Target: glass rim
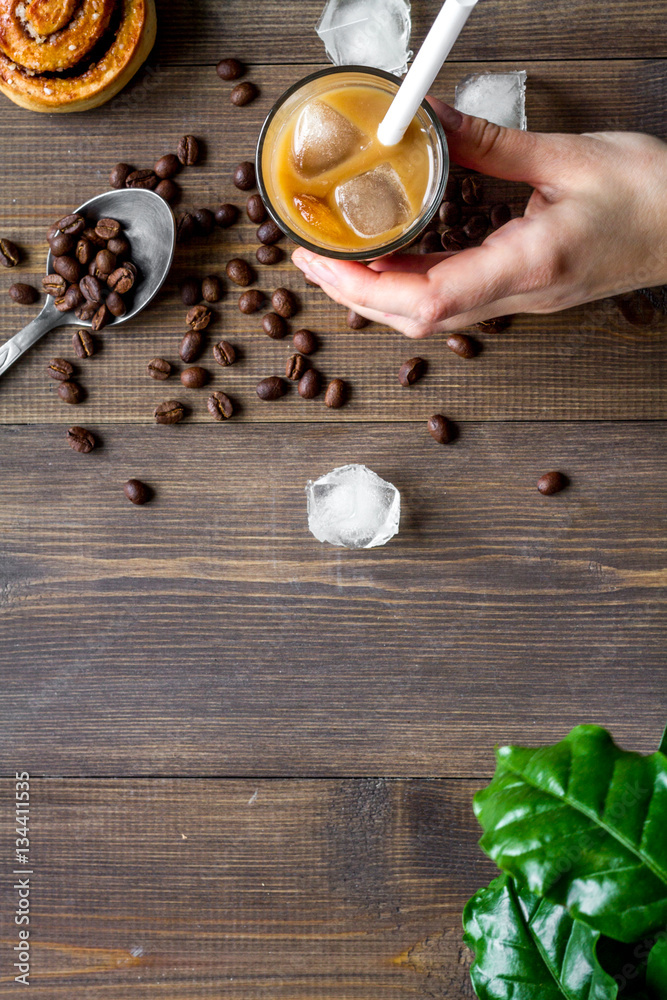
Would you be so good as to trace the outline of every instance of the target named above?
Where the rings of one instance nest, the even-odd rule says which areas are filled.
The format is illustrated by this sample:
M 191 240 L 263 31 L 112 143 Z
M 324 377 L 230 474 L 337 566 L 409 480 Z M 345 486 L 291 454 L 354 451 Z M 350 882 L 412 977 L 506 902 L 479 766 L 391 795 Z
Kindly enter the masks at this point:
M 319 255 L 345 260 L 371 260 L 388 255 L 409 246 L 422 232 L 438 211 L 445 190 L 449 168 L 449 152 L 445 133 L 437 114 L 424 98 L 419 109 L 424 111 L 435 131 L 444 161 L 444 166 L 430 205 L 426 211 L 418 216 L 409 227 L 387 244 L 349 251 L 319 246 L 298 233 L 278 215 L 267 192 L 262 169 L 262 155 L 268 130 L 276 114 L 291 96 L 311 82 L 325 76 L 347 73 L 357 73 L 381 78 L 401 86 L 401 78 L 384 70 L 371 67 L 351 64 L 342 66 L 330 66 L 314 72 L 291 85 L 276 101 L 263 122 L 258 139 L 255 159 L 257 187 L 268 214 L 283 233 L 299 245 Z

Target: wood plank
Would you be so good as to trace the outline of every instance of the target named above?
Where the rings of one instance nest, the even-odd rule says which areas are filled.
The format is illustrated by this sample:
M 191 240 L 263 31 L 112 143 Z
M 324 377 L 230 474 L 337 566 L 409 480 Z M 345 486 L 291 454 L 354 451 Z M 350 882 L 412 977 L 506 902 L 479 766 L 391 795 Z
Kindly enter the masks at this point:
M 204 363 L 215 372 L 215 388 L 226 388 L 244 404 L 240 420 L 275 421 L 420 419 L 445 399 L 461 418 L 472 419 L 652 419 L 666 414 L 664 378 L 667 320 L 663 315 L 648 327 L 632 327 L 609 299 L 548 317 L 522 316 L 502 337 L 484 336 L 485 350 L 474 362 L 463 362 L 446 349 L 443 337 L 420 343 L 419 350 L 430 362 L 430 374 L 416 389 L 406 393 L 395 380 L 400 363 L 415 352 L 414 344 L 392 331 L 376 326 L 355 333 L 346 328 L 343 311 L 316 289 L 308 288 L 293 265 L 259 269 L 259 287 L 269 293 L 281 283 L 296 290 L 304 307 L 293 323 L 320 332 L 324 347 L 314 360 L 327 377 L 345 377 L 353 389 L 349 407 L 332 414 L 319 402 L 305 403 L 295 394 L 270 407 L 256 399 L 254 388 L 260 377 L 282 371 L 292 343 L 270 341 L 261 330 L 260 315 L 244 316 L 237 309 L 238 288 L 230 284 L 211 331 L 211 342 L 223 335 L 243 348 L 243 360 L 227 373 L 217 368 L 208 350 Z M 231 108 L 212 68 L 168 67 L 137 82 L 122 101 L 84 116 L 36 117 L 11 105 L 3 105 L 1 118 L 6 148 L 0 206 L 3 233 L 26 246 L 26 264 L 0 276 L 0 342 L 29 319 L 35 310 L 15 306 L 2 291 L 17 279 L 39 281 L 45 258 L 43 234 L 53 219 L 106 187 L 109 168 L 117 158 L 146 166 L 175 143 L 185 128 L 208 138 L 207 163 L 185 174 L 184 208 L 246 200 L 230 181 L 234 164 L 252 154 L 259 125 L 275 97 L 308 67 L 264 67 L 263 97 L 246 109 Z M 192 420 L 209 420 L 201 394 L 183 391 L 176 379 L 162 386 L 145 377 L 145 363 L 156 353 L 174 360 L 186 324 L 177 286 L 186 274 L 222 273 L 228 259 L 240 254 L 254 261 L 255 228 L 245 223 L 179 249 L 172 275 L 154 306 L 118 332 L 103 333 L 101 354 L 79 367 L 89 397 L 79 412 L 81 420 L 147 422 L 157 401 L 174 396 L 192 404 Z M 529 112 L 531 127 L 546 129 L 644 128 L 659 132 L 665 120 L 658 94 L 667 80 L 667 62 L 594 62 L 578 63 L 530 63 Z M 61 421 L 64 409 L 43 369 L 53 355 L 72 356 L 70 328 L 52 332 L 1 379 L 0 422 Z M 506 199 L 520 215 L 530 189 L 490 179 L 485 185 L 488 203 Z M 473 63 L 448 65 L 435 92 L 451 95 L 455 81 L 474 69 Z M 178 119 L 155 100 L 163 90 L 179 113 Z
M 140 1000 L 187 1000 L 212 997 L 309 998 L 313 996 L 362 1000 L 373 997 L 422 998 L 434 994 L 472 998 L 467 969 L 469 954 L 461 943 L 461 912 L 466 899 L 493 876 L 493 867 L 476 846 L 478 833 L 471 809 L 473 782 L 389 781 L 258 781 L 94 781 L 32 780 L 30 791 L 35 863 L 31 921 L 31 997 L 63 1000 L 75 991 L 78 1000 L 101 1000 L 111 995 Z M 4 844 L 12 839 L 9 823 L 14 784 L 4 780 L 1 794 Z M 0 976 L 0 996 L 16 995 L 6 966 Z
M 460 439 L 450 447 L 436 446 L 422 424 L 273 426 L 230 423 L 208 427 L 96 426 L 104 446 L 87 457 L 71 453 L 64 439 L 65 425 L 1 428 L 3 519 L 0 565 L 0 663 L 2 667 L 0 773 L 13 772 L 18 762 L 36 774 L 488 776 L 491 768 L 494 743 L 556 740 L 577 722 L 605 723 L 622 739 L 646 750 L 657 745 L 664 723 L 665 573 L 664 436 L 658 424 L 462 424 Z M 307 532 L 304 483 L 341 464 L 362 461 L 399 487 L 404 501 L 401 533 L 385 548 L 355 552 L 322 546 Z M 120 487 L 132 475 L 155 485 L 156 501 L 142 509 L 130 506 Z M 567 492 L 545 499 L 534 488 L 540 473 L 561 468 L 573 481 Z

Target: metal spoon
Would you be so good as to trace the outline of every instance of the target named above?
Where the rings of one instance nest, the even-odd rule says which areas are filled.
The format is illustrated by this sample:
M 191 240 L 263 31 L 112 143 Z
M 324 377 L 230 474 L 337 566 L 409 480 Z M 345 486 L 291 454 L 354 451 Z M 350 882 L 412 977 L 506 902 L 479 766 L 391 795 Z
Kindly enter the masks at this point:
M 136 316 L 156 295 L 168 274 L 173 258 L 175 243 L 175 222 L 173 213 L 165 201 L 153 192 L 139 189 L 123 189 L 96 196 L 79 207 L 76 211 L 94 219 L 109 217 L 119 221 L 131 245 L 131 258 L 139 270 L 140 278 L 135 287 L 131 307 L 125 315 L 114 319 L 105 329 L 125 322 Z M 49 296 L 41 312 L 23 329 L 0 347 L 0 376 L 47 332 L 60 325 L 90 327 L 91 323 L 77 319 L 73 312 L 60 313 L 55 307 L 53 296 Z M 52 272 L 53 255 L 50 251 L 47 258 L 47 274 Z

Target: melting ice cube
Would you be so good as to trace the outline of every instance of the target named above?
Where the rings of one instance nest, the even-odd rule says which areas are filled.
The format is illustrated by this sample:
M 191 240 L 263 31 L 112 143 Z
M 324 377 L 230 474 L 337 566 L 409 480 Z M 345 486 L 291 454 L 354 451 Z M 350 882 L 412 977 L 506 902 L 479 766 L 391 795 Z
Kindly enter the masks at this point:
M 328 0 L 316 30 L 320 38 L 324 42 L 327 55 L 335 65 L 363 65 L 385 70 L 400 75 L 406 72 L 408 59 L 411 55 L 409 45 L 411 25 L 409 0 Z
M 307 496 L 309 529 L 319 541 L 350 548 L 369 548 L 385 544 L 398 532 L 400 516 L 400 493 L 392 484 L 382 479 L 364 465 L 350 464 L 336 469 L 314 481 L 309 481 L 306 488 Z
M 525 88 L 527 75 L 525 71 L 485 73 L 469 75 L 457 84 L 455 91 L 455 107 L 463 113 L 482 118 L 504 127 L 527 129 L 527 121 L 525 111 Z
M 298 168 L 305 175 L 316 175 L 334 167 L 348 158 L 361 144 L 364 138 L 361 131 L 331 106 L 319 100 L 311 100 L 301 112 L 295 128 L 293 142 L 293 155 Z
M 305 221 L 322 233 L 324 238 L 343 239 L 345 235 L 345 231 L 337 218 L 325 202 L 309 194 L 298 194 L 293 197 L 294 206 Z
M 405 190 L 398 175 L 391 165 L 385 163 L 365 173 L 359 175 L 339 185 L 335 192 L 336 201 L 346 221 L 357 234 L 363 236 L 377 236 L 408 220 L 409 216 L 409 205 Z

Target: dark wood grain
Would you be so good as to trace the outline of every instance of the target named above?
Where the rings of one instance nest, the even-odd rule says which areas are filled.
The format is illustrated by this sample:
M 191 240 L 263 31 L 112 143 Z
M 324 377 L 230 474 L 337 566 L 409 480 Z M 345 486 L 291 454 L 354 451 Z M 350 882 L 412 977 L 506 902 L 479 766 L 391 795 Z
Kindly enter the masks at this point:
M 5 774 L 20 765 L 43 774 L 391 775 L 488 776 L 494 742 L 558 739 L 576 722 L 599 722 L 646 751 L 657 744 L 664 722 L 664 437 L 660 424 L 462 424 L 459 440 L 447 448 L 433 442 L 423 424 L 273 426 L 242 424 L 142 428 L 125 425 L 96 426 L 104 446 L 87 457 L 70 452 L 61 425 L 1 429 L 3 521 L 0 568 L 0 662 L 4 663 L 0 763 Z M 385 548 L 353 552 L 322 545 L 307 532 L 305 482 L 347 462 L 364 462 L 403 491 L 401 533 Z M 155 485 L 155 503 L 136 509 L 122 495 L 121 484 L 133 475 Z M 555 467 L 572 478 L 569 490 L 547 499 L 534 488 L 540 474 Z

